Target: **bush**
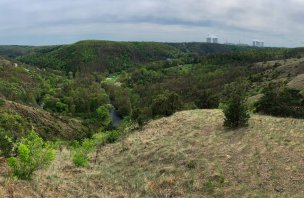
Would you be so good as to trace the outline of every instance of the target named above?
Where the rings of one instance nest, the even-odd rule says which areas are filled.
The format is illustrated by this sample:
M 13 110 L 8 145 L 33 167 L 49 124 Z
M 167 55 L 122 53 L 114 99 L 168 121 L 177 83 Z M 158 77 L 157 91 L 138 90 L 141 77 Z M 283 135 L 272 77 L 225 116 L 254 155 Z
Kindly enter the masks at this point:
M 243 80 L 238 81 L 225 86 L 224 96 L 223 101 L 223 111 L 225 116 L 224 125 L 226 127 L 230 128 L 234 128 L 246 126 L 248 125 L 248 121 L 250 117 L 249 113 L 248 112 L 248 108 L 245 103 L 245 96 L 247 88 L 247 82 Z
M 89 161 L 89 153 L 93 151 L 94 147 L 94 141 L 89 139 L 85 139 L 82 143 L 81 145 L 74 144 L 77 145 L 74 147 L 72 160 L 75 166 L 80 167 L 85 167 L 88 165 Z
M 105 105 L 98 107 L 96 111 L 97 113 L 98 122 L 100 123 L 103 128 L 108 128 L 111 123 L 111 117 L 110 113 L 111 105 Z
M 115 131 L 111 131 L 106 133 L 104 139 L 105 143 L 113 143 L 117 141 L 121 136 L 121 132 L 118 130 L 113 130 Z
M 73 162 L 75 166 L 80 167 L 86 167 L 88 164 L 89 159 L 87 155 L 86 155 L 82 152 L 76 152 L 73 156 Z
M 53 160 L 54 160 L 56 155 L 55 151 L 50 144 L 44 142 L 42 138 L 34 131 L 32 129 L 25 138 L 22 139 L 18 147 L 18 157 L 12 157 L 8 159 L 8 164 L 12 170 L 14 176 L 20 179 L 31 179 L 33 173 L 38 170 L 46 167 L 50 165 Z
M 166 93 L 160 94 L 153 100 L 151 108 L 152 110 L 153 116 L 169 116 L 171 115 L 180 109 L 181 109 L 182 105 L 182 103 L 178 94 L 175 94 L 177 93 L 167 91 Z
M 304 98 L 300 93 L 300 91 L 288 88 L 287 87 L 276 84 L 272 84 L 263 90 L 263 96 L 255 105 L 255 107 L 256 111 L 262 113 L 275 116 L 291 117 L 300 118 L 304 118 Z

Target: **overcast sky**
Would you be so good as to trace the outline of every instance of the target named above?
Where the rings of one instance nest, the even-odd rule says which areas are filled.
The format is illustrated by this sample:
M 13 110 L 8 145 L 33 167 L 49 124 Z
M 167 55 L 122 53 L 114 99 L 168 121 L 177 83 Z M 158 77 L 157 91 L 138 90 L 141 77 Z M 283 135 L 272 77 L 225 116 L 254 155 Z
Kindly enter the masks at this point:
M 221 43 L 230 42 L 239 42 L 251 44 L 254 39 L 264 40 L 266 46 L 284 46 L 289 47 L 304 46 L 304 0 L 0 0 L 0 44 L 16 44 L 39 45 L 72 43 L 80 40 L 93 39 L 127 41 L 156 41 L 175 42 L 204 41 L 208 34 L 217 35 Z

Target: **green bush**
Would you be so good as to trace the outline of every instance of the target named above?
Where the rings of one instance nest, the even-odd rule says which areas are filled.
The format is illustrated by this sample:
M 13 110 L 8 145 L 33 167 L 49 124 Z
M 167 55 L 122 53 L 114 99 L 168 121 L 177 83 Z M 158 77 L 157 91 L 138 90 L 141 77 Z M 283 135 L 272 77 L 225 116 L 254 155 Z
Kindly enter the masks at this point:
M 30 131 L 25 138 L 22 139 L 18 147 L 18 157 L 12 157 L 8 159 L 8 164 L 12 170 L 14 176 L 20 179 L 26 179 L 24 180 L 30 179 L 35 171 L 46 167 L 50 165 L 53 160 L 54 160 L 56 155 L 55 151 L 50 144 L 44 142 L 42 138 L 34 131 Z
M 121 132 L 118 130 L 113 130 L 115 131 L 111 131 L 106 133 L 104 138 L 106 143 L 113 143 L 117 141 L 121 136 Z
M 224 125 L 226 127 L 230 128 L 234 128 L 246 126 L 248 125 L 248 121 L 250 117 L 248 110 L 248 108 L 246 105 L 245 96 L 247 88 L 247 82 L 243 80 L 238 81 L 225 86 L 225 88 L 223 100 L 223 111 L 225 116 Z
M 89 159 L 87 155 L 86 155 L 82 152 L 76 152 L 75 154 L 74 152 L 73 158 L 74 159 L 72 159 L 75 166 L 80 167 L 84 167 L 88 166 L 88 163 Z
M 80 146 L 80 144 L 77 145 L 79 146 L 74 147 L 73 153 L 72 160 L 75 166 L 80 167 L 85 167 L 88 165 L 89 161 L 89 153 L 93 151 L 95 145 L 94 140 L 89 139 L 85 139 Z
M 107 128 L 111 124 L 111 120 L 110 111 L 111 105 L 105 105 L 98 107 L 96 111 L 97 111 L 97 115 L 99 122 L 103 128 Z

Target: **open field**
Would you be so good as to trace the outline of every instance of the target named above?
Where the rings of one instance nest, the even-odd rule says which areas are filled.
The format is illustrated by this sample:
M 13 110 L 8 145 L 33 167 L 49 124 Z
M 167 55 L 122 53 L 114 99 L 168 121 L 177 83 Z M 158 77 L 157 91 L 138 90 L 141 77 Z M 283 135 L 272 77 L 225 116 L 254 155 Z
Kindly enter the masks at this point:
M 71 164 L 69 151 L 65 150 L 60 154 L 52 167 L 45 171 L 38 172 L 30 182 L 16 181 L 9 181 L 4 176 L 8 173 L 2 161 L 0 173 L 0 196 L 12 194 L 16 197 L 304 197 L 304 124 L 302 120 L 255 115 L 250 119 L 250 127 L 233 131 L 226 131 L 222 126 L 223 116 L 220 110 L 195 110 L 179 112 L 168 118 L 164 118 L 150 122 L 142 131 L 135 132 L 117 143 L 105 146 L 96 163 L 94 152 L 89 168 L 85 169 L 76 168 Z

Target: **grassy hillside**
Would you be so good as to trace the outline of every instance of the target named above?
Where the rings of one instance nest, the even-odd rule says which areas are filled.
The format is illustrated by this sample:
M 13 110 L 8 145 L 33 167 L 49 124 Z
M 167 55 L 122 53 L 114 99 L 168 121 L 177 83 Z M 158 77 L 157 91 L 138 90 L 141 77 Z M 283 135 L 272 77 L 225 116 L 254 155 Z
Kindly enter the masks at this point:
M 284 59 L 269 61 L 261 62 L 254 64 L 250 69 L 254 71 L 259 71 L 255 73 L 257 74 L 251 76 L 250 79 L 252 81 L 254 89 L 258 90 L 268 84 L 272 82 L 285 82 L 288 87 L 302 91 L 304 91 L 304 80 L 303 76 L 304 72 L 304 57 L 299 57 L 295 58 Z
M 1 115 L 7 113 L 11 115 L 18 115 L 22 117 L 25 123 L 26 130 L 29 130 L 33 128 L 44 138 L 50 140 L 62 139 L 64 140 L 79 139 L 86 136 L 86 133 L 88 133 L 88 129 L 84 126 L 80 120 L 57 116 L 56 114 L 52 114 L 48 112 L 41 109 L 20 104 L 15 102 L 9 101 L 5 101 L 5 104 L 1 105 L 0 110 Z
M 38 172 L 30 182 L 15 181 L 6 181 L 3 176 L 7 173 L 5 166 L 0 165 L 0 196 L 8 195 L 8 191 L 16 197 L 36 197 L 40 196 L 49 197 L 303 197 L 304 175 L 304 151 L 303 143 L 304 137 L 304 124 L 302 120 L 255 115 L 250 119 L 250 127 L 228 132 L 222 127 L 223 115 L 219 110 L 195 110 L 179 112 L 170 117 L 152 121 L 140 131 L 134 133 L 117 143 L 105 146 L 96 163 L 92 160 L 88 169 L 80 169 L 73 167 L 69 160 L 69 151 L 65 150 L 57 159 L 55 163 L 49 170 Z

